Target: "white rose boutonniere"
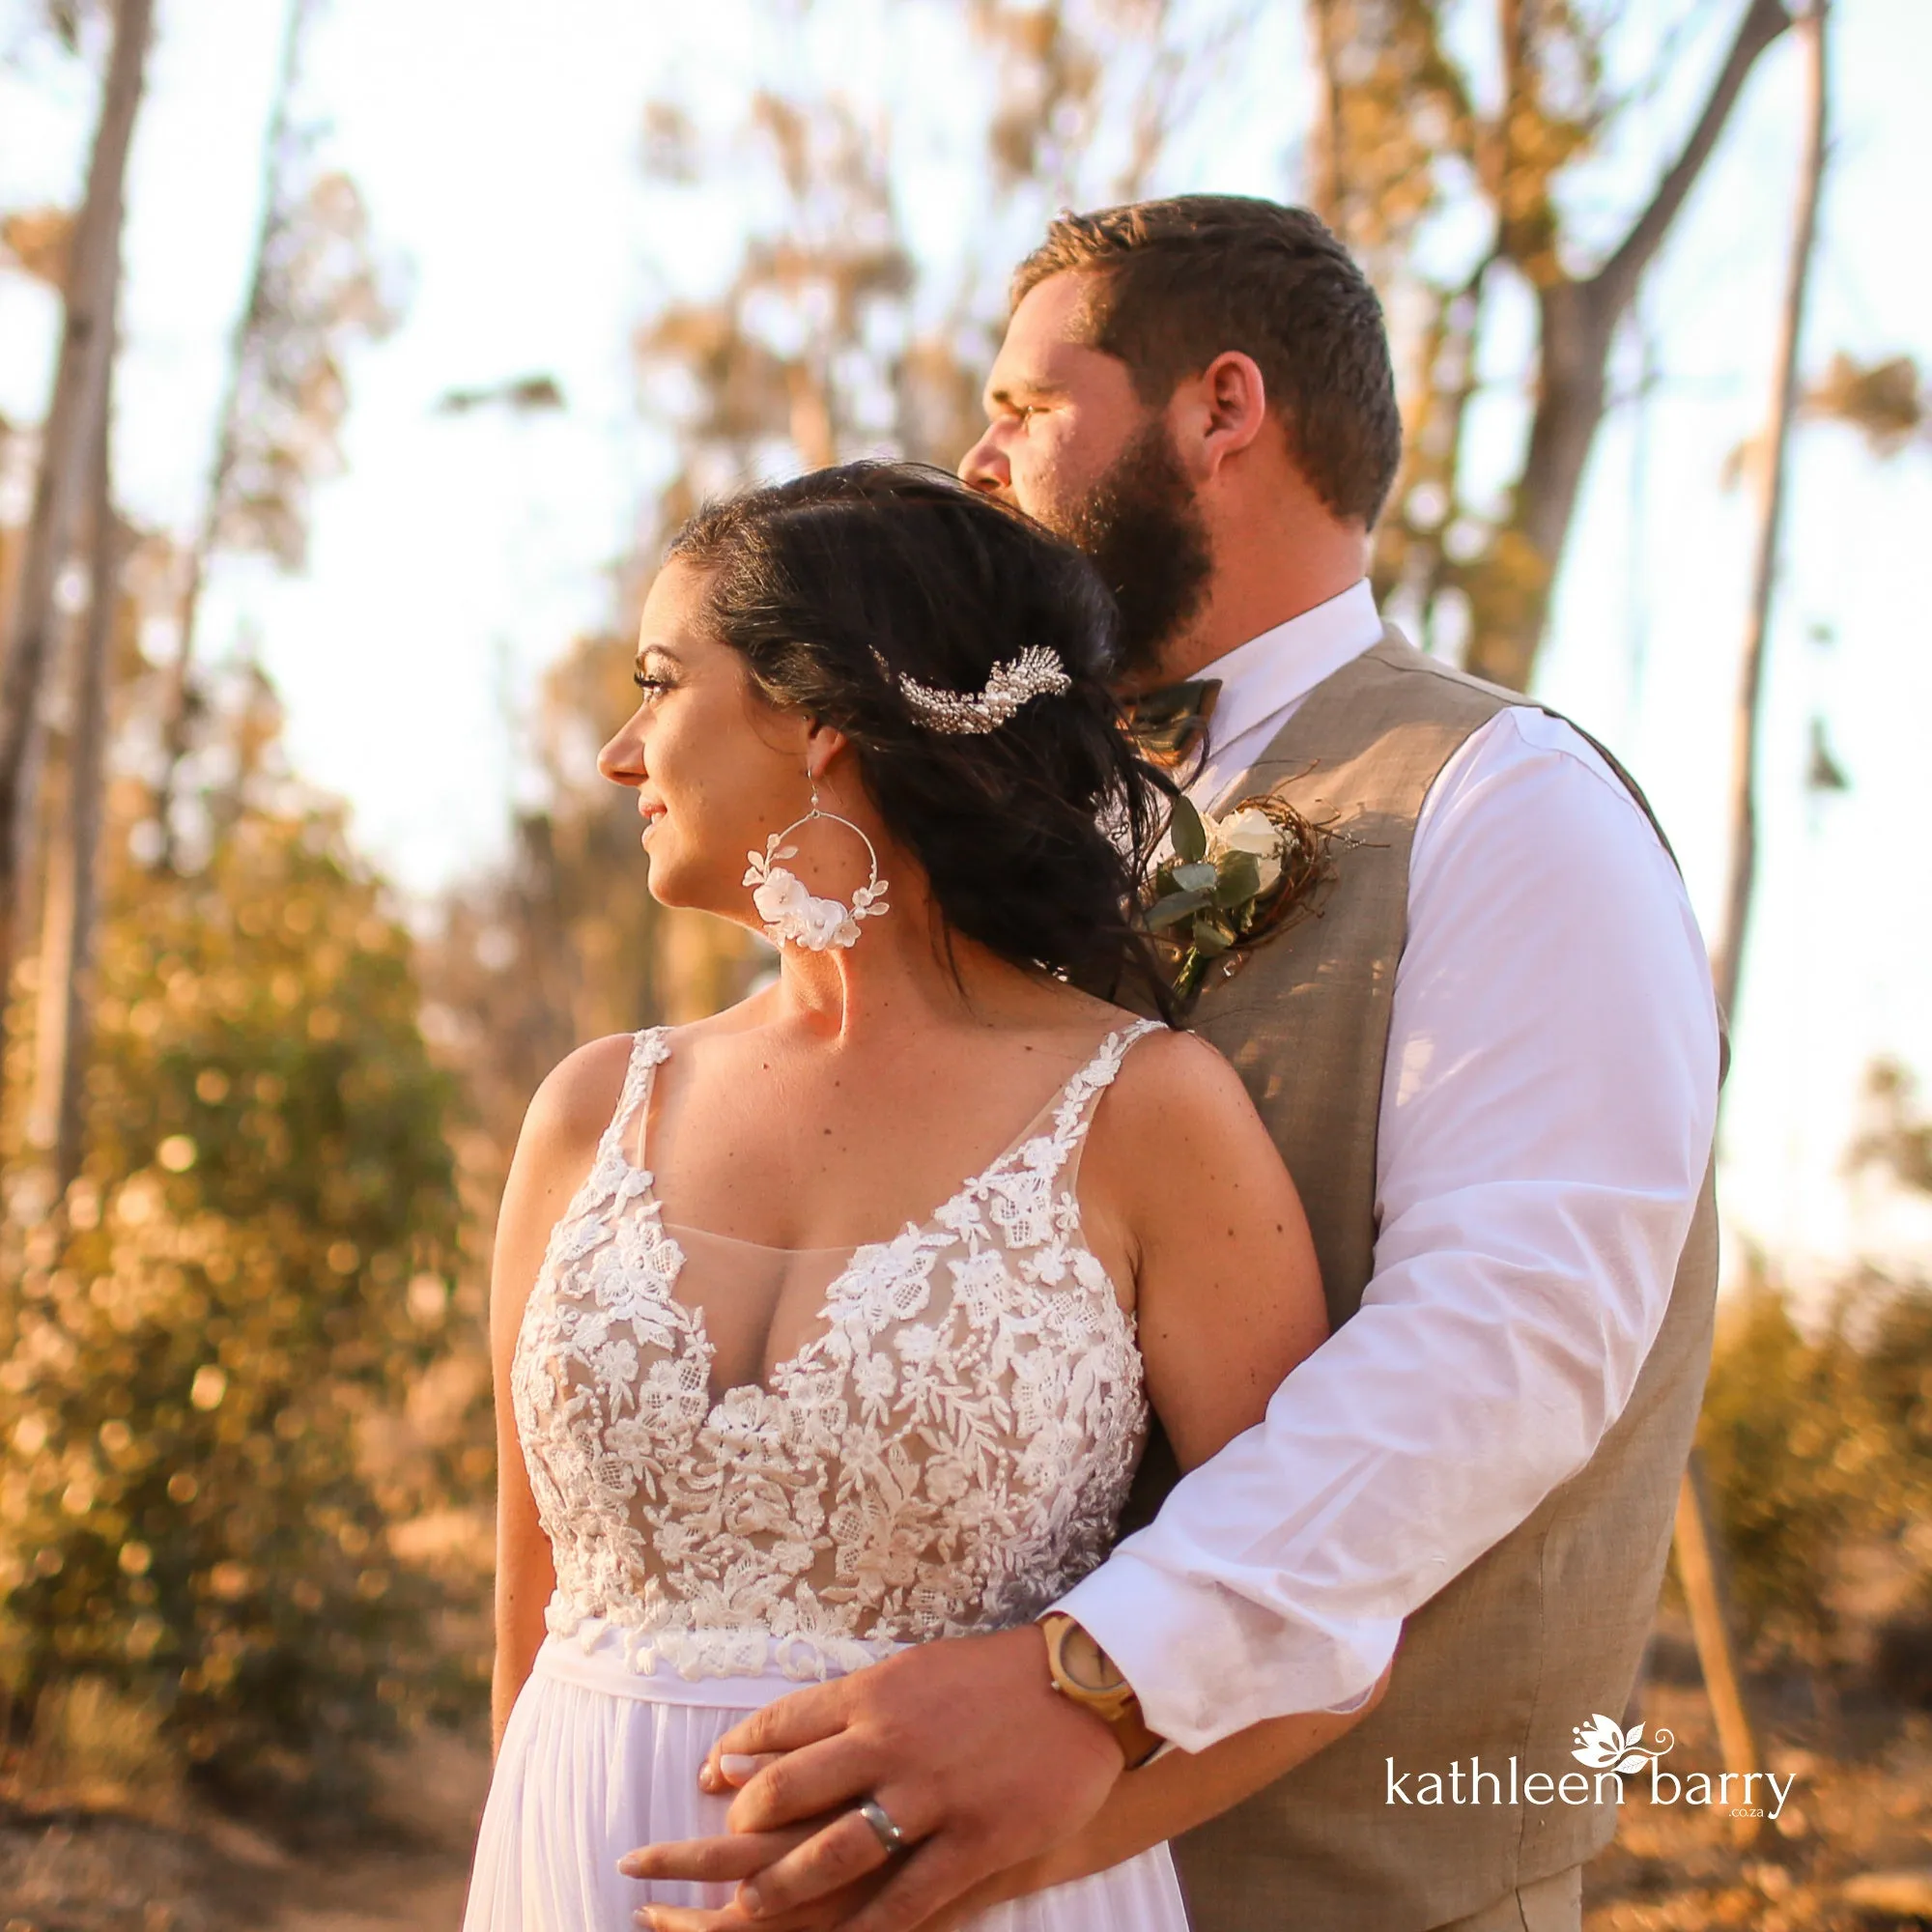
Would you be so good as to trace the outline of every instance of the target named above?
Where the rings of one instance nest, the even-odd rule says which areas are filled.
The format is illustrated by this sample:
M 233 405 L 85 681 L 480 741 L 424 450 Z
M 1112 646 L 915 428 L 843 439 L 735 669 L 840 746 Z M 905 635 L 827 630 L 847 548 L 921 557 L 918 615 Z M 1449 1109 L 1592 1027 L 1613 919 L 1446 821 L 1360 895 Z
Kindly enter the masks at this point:
M 1144 920 L 1150 931 L 1179 953 L 1173 990 L 1183 1005 L 1197 993 L 1208 964 L 1220 955 L 1251 946 L 1283 926 L 1329 873 L 1326 835 L 1283 800 L 1264 795 L 1241 801 L 1219 819 L 1205 816 L 1184 797 L 1176 799 L 1169 833 L 1172 856 L 1157 867 Z

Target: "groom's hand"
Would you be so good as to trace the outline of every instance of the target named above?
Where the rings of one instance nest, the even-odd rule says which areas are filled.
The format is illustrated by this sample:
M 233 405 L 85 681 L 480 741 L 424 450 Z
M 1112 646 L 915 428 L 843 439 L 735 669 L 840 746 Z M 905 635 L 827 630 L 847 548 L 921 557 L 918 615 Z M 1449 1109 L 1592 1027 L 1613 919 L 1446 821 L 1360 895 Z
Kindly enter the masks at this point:
M 727 1788 L 722 1757 L 783 1753 L 755 1772 L 735 1797 L 728 1815 L 733 1833 L 772 1833 L 832 1812 L 832 1820 L 742 1885 L 735 1906 L 757 1923 L 831 1895 L 887 1863 L 887 1853 L 855 1805 L 869 1798 L 879 1804 L 909 1843 L 881 1889 L 856 1909 L 823 1920 L 851 1932 L 909 1932 L 985 1878 L 1048 1850 L 1091 1822 L 1123 1769 L 1122 1750 L 1107 1726 L 1053 1690 L 1039 1629 L 1032 1625 L 988 1636 L 943 1640 L 914 1647 L 866 1670 L 786 1697 L 753 1715 L 720 1740 L 705 1767 L 707 1789 Z M 646 1857 L 653 1879 L 718 1878 L 730 1861 L 723 1840 L 653 1847 Z

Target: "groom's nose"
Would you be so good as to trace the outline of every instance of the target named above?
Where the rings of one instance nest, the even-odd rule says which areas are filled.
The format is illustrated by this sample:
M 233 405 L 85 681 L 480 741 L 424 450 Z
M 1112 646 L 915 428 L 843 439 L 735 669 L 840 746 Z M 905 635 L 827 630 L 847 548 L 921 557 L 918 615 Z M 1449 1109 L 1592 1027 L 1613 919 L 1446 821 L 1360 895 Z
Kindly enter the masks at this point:
M 1009 496 L 1011 489 L 1011 467 L 998 441 L 997 425 L 990 425 L 961 460 L 958 470 L 961 480 L 973 489 L 994 496 Z

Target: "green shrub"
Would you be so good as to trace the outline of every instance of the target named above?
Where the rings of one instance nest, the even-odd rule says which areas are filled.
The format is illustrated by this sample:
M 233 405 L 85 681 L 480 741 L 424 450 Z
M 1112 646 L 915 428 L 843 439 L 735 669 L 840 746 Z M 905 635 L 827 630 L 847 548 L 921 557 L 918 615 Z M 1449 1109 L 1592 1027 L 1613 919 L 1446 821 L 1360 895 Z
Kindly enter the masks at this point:
M 459 1228 L 447 1134 L 453 1095 L 418 1034 L 409 938 L 326 819 L 252 813 L 234 826 L 206 872 L 190 880 L 128 869 L 103 933 L 85 1170 L 55 1215 L 26 1233 L 0 1281 L 0 1649 L 18 1712 L 83 1679 L 159 1711 L 165 1739 L 210 1781 L 255 1796 L 341 1785 L 353 1776 L 354 1746 L 457 1692 L 434 1643 L 435 1587 L 390 1559 L 384 1528 L 427 1500 L 410 1489 L 461 1483 L 456 1469 L 384 1470 L 370 1447 L 435 1353 Z
M 1932 1293 L 1871 1278 L 1840 1295 L 1813 1335 L 1803 1332 L 1780 1287 L 1758 1277 L 1722 1306 L 1698 1438 L 1730 1562 L 1733 1599 L 1747 1643 L 1821 1662 L 1837 1634 L 1833 1598 L 1843 1553 L 1853 1545 L 1902 1541 L 1920 1516 L 1932 1485 Z

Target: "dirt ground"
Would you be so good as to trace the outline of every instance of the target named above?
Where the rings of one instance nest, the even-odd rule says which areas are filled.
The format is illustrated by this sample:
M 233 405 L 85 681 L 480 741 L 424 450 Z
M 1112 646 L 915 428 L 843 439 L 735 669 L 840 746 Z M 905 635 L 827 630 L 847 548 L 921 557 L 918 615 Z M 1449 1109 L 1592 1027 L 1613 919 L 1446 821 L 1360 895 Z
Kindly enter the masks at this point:
M 455 1932 L 488 1766 L 478 1747 L 437 1738 L 385 1766 L 380 1832 L 322 1849 L 296 1853 L 231 1820 L 143 1817 L 135 1804 L 0 1798 L 0 1932 Z M 1776 1828 L 1767 1821 L 1749 1845 L 1731 1836 L 1746 1827 L 1716 1811 L 1649 1803 L 1645 1778 L 1633 1777 L 1618 1838 L 1586 1874 L 1586 1932 L 1874 1932 L 1932 1924 L 1932 1718 L 1853 1700 L 1821 1721 L 1804 1692 L 1761 1686 L 1772 1769 L 1797 1780 Z M 1650 1685 L 1642 1702 L 1647 1734 L 1664 1725 L 1676 1735 L 1669 1762 L 1690 1771 L 1720 1763 L 1702 1690 L 1668 1683 Z
M 1586 1871 L 1586 1932 L 1706 1932 L 1706 1928 L 1751 1928 L 1751 1932 L 1878 1932 L 1878 1928 L 1932 1927 L 1932 1717 L 1888 1708 L 1876 1698 L 1854 1699 L 1823 1720 L 1808 1708 L 1810 1697 L 1795 1687 L 1759 1687 L 1759 1713 L 1770 1707 L 1766 1754 L 1773 1772 L 1797 1778 L 1777 1822 L 1734 1821 L 1721 1811 L 1650 1803 L 1646 1778 L 1632 1777 L 1618 1838 Z M 1648 1734 L 1665 1725 L 1677 1739 L 1667 1761 L 1685 1769 L 1721 1767 L 1707 1699 L 1698 1688 L 1654 1684 L 1646 1689 L 1642 1708 Z M 1740 1844 L 1733 1832 L 1757 1833 Z
M 145 1816 L 129 1793 L 119 1804 L 87 1803 L 85 1793 L 57 1807 L 16 1791 L 0 1799 L 0 1932 L 453 1932 L 461 1918 L 469 1857 L 488 1778 L 487 1753 L 478 1743 L 433 1736 L 382 1766 L 378 1824 L 366 1834 L 294 1851 L 245 1825 L 208 1815 Z

